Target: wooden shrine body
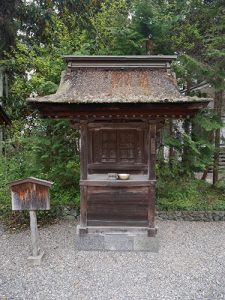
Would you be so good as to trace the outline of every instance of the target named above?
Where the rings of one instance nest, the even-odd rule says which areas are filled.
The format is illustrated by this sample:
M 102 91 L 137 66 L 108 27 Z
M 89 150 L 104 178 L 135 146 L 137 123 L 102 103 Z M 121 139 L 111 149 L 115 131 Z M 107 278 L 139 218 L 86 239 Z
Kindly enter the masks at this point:
M 114 231 L 117 226 L 117 230 L 125 230 L 131 227 L 138 227 L 146 228 L 150 237 L 156 233 L 154 222 L 155 212 L 155 178 L 156 136 L 157 120 L 152 120 L 126 117 L 117 119 L 109 118 L 110 112 L 102 117 L 105 121 L 85 121 L 80 123 L 81 141 L 81 147 L 80 151 L 81 165 L 80 185 L 81 195 L 80 220 L 80 233 L 94 231 L 94 227 Z M 109 179 L 108 173 L 127 173 L 131 175 L 128 180 Z
M 177 57 L 173 56 L 64 56 L 68 69 L 62 75 L 60 86 L 55 94 L 41 97 L 27 99 L 33 108 L 38 110 L 43 117 L 53 118 L 70 119 L 74 127 L 80 130 L 80 189 L 81 193 L 80 206 L 80 221 L 79 234 L 123 231 L 121 232 L 137 231 L 146 232 L 148 236 L 156 235 L 155 220 L 155 183 L 156 141 L 157 131 L 162 125 L 165 119 L 174 118 L 192 117 L 201 109 L 207 106 L 209 99 L 184 96 L 180 94 L 174 75 L 170 72 L 170 63 Z M 128 173 L 131 177 L 127 180 L 120 180 L 110 179 L 108 173 Z

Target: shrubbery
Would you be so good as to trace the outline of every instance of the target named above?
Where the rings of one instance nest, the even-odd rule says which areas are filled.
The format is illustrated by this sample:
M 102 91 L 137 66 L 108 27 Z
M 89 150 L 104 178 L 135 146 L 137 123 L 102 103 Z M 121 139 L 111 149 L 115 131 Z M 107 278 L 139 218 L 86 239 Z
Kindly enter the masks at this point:
M 157 183 L 157 210 L 164 210 L 168 211 L 177 210 L 201 211 L 212 210 L 225 210 L 225 191 L 219 187 L 215 187 L 208 183 L 204 181 L 186 176 L 182 176 L 184 177 L 170 178 L 168 176 L 167 180 L 160 178 Z

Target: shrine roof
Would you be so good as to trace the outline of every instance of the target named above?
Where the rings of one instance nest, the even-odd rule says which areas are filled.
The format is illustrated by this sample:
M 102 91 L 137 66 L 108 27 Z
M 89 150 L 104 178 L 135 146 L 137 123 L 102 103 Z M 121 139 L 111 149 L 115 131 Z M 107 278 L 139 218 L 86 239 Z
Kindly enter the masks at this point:
M 202 102 L 212 100 L 207 98 L 189 97 L 181 95 L 177 85 L 176 79 L 170 68 L 170 64 L 172 60 L 176 59 L 176 56 L 160 56 L 64 56 L 64 59 L 67 63 L 67 70 L 62 73 L 60 85 L 56 93 L 54 94 L 41 97 L 29 98 L 27 102 L 34 103 L 66 103 L 70 104 L 101 103 L 166 103 L 170 102 L 174 103 L 191 102 Z

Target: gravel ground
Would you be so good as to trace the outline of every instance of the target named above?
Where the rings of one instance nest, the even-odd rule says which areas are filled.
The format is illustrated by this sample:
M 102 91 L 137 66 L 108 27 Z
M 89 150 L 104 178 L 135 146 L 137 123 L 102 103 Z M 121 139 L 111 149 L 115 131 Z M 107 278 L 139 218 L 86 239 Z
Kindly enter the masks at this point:
M 212 300 L 225 299 L 225 222 L 215 222 L 211 223 L 166 221 L 158 222 L 160 243 L 161 247 L 159 253 L 127 252 L 75 252 L 73 245 L 75 226 L 71 221 L 62 221 L 58 224 L 40 229 L 40 240 L 46 254 L 42 265 L 37 267 L 31 267 L 26 260 L 30 250 L 30 236 L 28 230 L 18 233 L 5 233 L 0 225 L 0 299 L 52 300 L 50 299 L 104 300 L 111 299 L 115 300 L 152 299 L 173 299 L 195 299 L 207 299 Z

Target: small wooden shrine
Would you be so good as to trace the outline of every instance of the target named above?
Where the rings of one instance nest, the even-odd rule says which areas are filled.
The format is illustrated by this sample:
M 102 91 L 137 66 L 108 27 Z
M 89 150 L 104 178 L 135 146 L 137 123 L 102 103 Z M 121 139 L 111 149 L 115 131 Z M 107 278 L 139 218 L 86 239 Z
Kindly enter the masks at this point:
M 58 91 L 53 95 L 28 99 L 29 103 L 40 112 L 41 116 L 51 118 L 68 118 L 72 120 L 73 125 L 80 129 L 80 183 L 81 199 L 79 232 L 83 233 L 107 231 L 126 231 L 140 229 L 150 236 L 156 235 L 155 220 L 155 190 L 156 134 L 166 118 L 176 118 L 191 117 L 208 104 L 208 99 L 181 96 L 177 86 L 176 79 L 170 70 L 170 63 L 177 57 L 173 56 L 65 56 L 64 59 L 68 64 L 66 72 L 63 73 Z M 116 174 L 129 173 L 129 178 L 125 180 L 116 179 Z

